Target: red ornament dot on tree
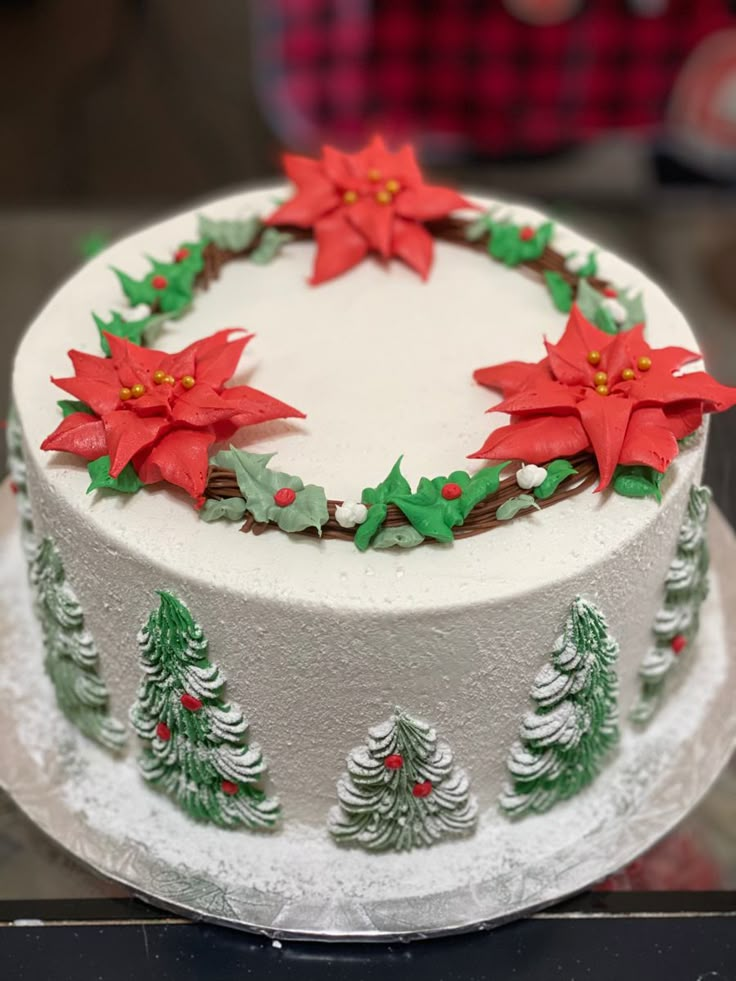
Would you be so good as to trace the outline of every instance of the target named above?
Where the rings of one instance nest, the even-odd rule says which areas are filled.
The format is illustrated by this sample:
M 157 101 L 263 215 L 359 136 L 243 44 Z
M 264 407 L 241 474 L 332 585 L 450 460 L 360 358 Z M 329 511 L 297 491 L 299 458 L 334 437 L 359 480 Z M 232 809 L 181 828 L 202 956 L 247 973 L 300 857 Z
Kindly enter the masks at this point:
M 413 796 L 417 798 L 426 798 L 431 793 L 433 788 L 431 781 L 427 780 L 423 782 L 417 783 L 413 786 L 412 791 Z
M 296 493 L 292 488 L 284 487 L 276 491 L 273 496 L 274 502 L 280 507 L 286 507 L 292 504 L 296 499 Z
M 181 705 L 187 710 L 193 712 L 199 711 L 202 707 L 202 702 L 197 698 L 187 693 L 183 693 L 180 699 Z
M 190 250 L 186 247 L 180 247 L 175 253 L 174 258 L 175 262 L 179 263 L 187 259 L 190 255 Z
M 164 742 L 169 741 L 171 737 L 171 733 L 170 729 L 167 724 L 162 721 L 157 724 L 156 729 L 156 734 L 159 739 Z
M 684 635 L 678 634 L 671 640 L 671 648 L 676 656 L 680 654 L 684 650 L 687 645 L 687 640 Z
M 523 241 L 529 241 L 534 238 L 536 234 L 536 230 L 531 226 L 527 225 L 522 227 L 519 231 L 519 238 Z
M 168 285 L 168 281 L 166 277 L 162 275 L 158 274 L 152 277 L 151 282 L 152 287 L 157 290 L 164 290 Z
M 224 779 L 221 783 L 221 789 L 223 793 L 229 796 L 233 796 L 237 793 L 239 789 L 238 784 Z
M 15 481 L 11 481 L 9 484 L 10 489 L 13 494 L 17 494 L 19 489 L 17 484 Z
M 449 482 L 444 484 L 441 490 L 442 497 L 446 500 L 454 500 L 460 498 L 463 492 L 459 484 L 453 482 Z
M 615 288 L 611 287 L 605 287 L 603 290 L 603 295 L 609 298 L 615 298 L 618 296 L 618 292 Z
M 403 757 L 399 754 L 389 754 L 384 761 L 384 766 L 390 770 L 397 770 L 403 768 Z

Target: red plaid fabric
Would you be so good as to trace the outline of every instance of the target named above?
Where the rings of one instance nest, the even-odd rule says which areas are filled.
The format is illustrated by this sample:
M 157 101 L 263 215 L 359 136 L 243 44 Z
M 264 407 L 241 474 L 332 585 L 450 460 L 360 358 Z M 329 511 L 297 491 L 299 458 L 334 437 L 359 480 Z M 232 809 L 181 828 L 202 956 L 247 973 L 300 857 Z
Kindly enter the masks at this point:
M 669 0 L 666 13 L 655 18 L 635 15 L 625 0 L 589 0 L 578 14 L 556 26 L 538 27 L 521 22 L 497 0 L 373 0 L 261 0 L 256 6 L 256 40 L 261 92 L 274 127 L 287 144 L 309 148 L 328 140 L 349 148 L 377 129 L 389 136 L 421 136 L 421 141 L 435 151 L 500 157 L 546 153 L 617 128 L 652 128 L 661 121 L 671 88 L 683 62 L 704 38 L 736 22 L 728 0 Z

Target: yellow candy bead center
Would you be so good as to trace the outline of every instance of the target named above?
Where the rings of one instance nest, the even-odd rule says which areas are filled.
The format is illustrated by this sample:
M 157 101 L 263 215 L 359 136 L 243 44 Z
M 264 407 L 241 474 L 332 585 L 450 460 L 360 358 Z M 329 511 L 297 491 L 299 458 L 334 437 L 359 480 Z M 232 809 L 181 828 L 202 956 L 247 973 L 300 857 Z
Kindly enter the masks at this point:
M 609 392 L 608 386 L 604 384 L 596 385 L 596 390 L 599 395 L 604 396 L 608 396 Z
M 368 179 L 372 182 L 377 182 L 381 180 L 381 171 L 375 168 L 373 168 L 368 171 Z
M 627 368 L 622 371 L 622 379 L 625 381 L 629 381 L 635 379 L 635 371 L 631 368 Z
M 131 387 L 130 392 L 134 398 L 140 398 L 145 392 L 145 386 L 140 383 L 136 383 Z
M 358 199 L 358 195 L 356 191 L 352 190 L 346 190 L 343 195 L 343 200 L 345 204 L 351 204 L 355 203 Z
M 392 199 L 392 196 L 390 192 L 384 189 L 376 193 L 375 199 L 379 204 L 386 205 L 390 203 Z
M 130 388 L 126 387 L 122 387 L 119 392 L 119 398 L 123 401 L 129 400 L 132 396 L 132 392 Z
M 181 382 L 182 386 L 186 389 L 191 389 L 195 384 L 195 380 L 193 376 L 189 375 L 186 375 L 181 378 Z
M 159 369 L 153 373 L 153 379 L 154 383 L 159 384 L 163 383 L 167 373 L 163 370 Z
M 593 381 L 595 386 L 602 386 L 606 384 L 608 380 L 607 372 L 603 371 L 599 371 L 595 373 Z
M 400 190 L 401 186 L 398 180 L 394 179 L 390 179 L 386 181 L 385 186 L 386 190 L 393 194 L 397 193 Z
M 588 353 L 587 358 L 588 363 L 594 366 L 600 363 L 601 359 L 601 354 L 598 350 L 593 350 Z
M 637 362 L 637 366 L 640 371 L 644 372 L 648 371 L 651 367 L 652 363 L 650 358 L 646 356 L 639 357 Z

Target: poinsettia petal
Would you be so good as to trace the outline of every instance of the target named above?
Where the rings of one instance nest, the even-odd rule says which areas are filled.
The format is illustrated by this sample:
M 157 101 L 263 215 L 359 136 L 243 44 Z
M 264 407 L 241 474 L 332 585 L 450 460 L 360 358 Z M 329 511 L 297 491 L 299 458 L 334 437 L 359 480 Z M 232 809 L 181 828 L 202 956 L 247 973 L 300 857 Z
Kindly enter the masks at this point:
M 130 385 L 130 377 L 141 378 L 146 378 L 159 367 L 166 353 L 150 348 L 146 348 L 132 343 L 124 338 L 105 332 L 104 336 L 108 343 L 111 354 L 111 360 L 120 379 L 121 384 Z M 132 376 L 126 377 L 124 371 L 132 372 Z
M 346 209 L 345 213 L 348 220 L 354 228 L 364 236 L 370 247 L 379 252 L 385 258 L 389 257 L 391 249 L 392 231 L 394 219 L 393 210 L 390 206 L 378 204 L 372 197 L 365 197 Z
M 652 467 L 659 472 L 663 473 L 678 453 L 678 445 L 663 411 L 658 408 L 640 408 L 632 412 L 627 428 L 625 438 L 620 451 L 619 463 L 626 465 L 643 465 Z
M 633 405 L 629 400 L 615 396 L 601 396 L 592 388 L 577 405 L 577 410 L 598 464 L 600 480 L 597 490 L 604 490 L 611 480 L 619 460 Z
M 329 145 L 323 145 L 322 150 L 322 168 L 327 178 L 335 185 L 342 190 L 354 187 L 356 176 L 348 155 Z
M 644 325 L 637 325 L 628 331 L 624 331 L 614 336 L 610 343 L 601 353 L 601 362 L 591 370 L 594 372 L 599 370 L 607 372 L 610 385 L 619 380 L 624 369 L 634 367 L 639 357 L 651 356 L 651 349 L 643 337 Z
M 104 427 L 102 420 L 85 412 L 75 412 L 64 418 L 57 428 L 42 442 L 41 449 L 51 451 L 59 451 L 72 453 L 89 461 L 94 460 L 107 453 L 107 446 Z
M 89 407 L 99 415 L 103 415 L 120 407 L 120 382 L 112 386 L 105 382 L 98 381 L 88 377 L 73 376 L 68 378 L 52 378 L 53 383 L 66 392 Z
M 570 384 L 592 383 L 592 373 L 599 369 L 590 365 L 587 359 L 591 351 L 603 352 L 615 339 L 597 328 L 586 319 L 576 304 L 572 308 L 563 335 L 556 344 L 545 342 L 550 360 L 550 367 L 553 373 L 560 381 Z
M 255 335 L 250 333 L 227 342 L 217 348 L 211 349 L 196 358 L 194 373 L 197 383 L 203 382 L 215 388 L 219 388 L 232 377 L 237 368 L 245 346 L 252 340 Z
M 203 383 L 198 383 L 190 390 L 182 389 L 178 392 L 173 404 L 171 412 L 173 421 L 177 423 L 182 423 L 195 428 L 205 428 L 225 419 L 231 418 L 234 413 L 233 407 L 227 402 L 210 386 Z
M 323 177 L 323 169 L 320 161 L 300 155 L 290 154 L 282 154 L 282 166 L 284 171 L 288 178 L 298 186 L 311 183 L 312 181 Z
M 644 405 L 662 405 L 678 402 L 700 404 L 706 412 L 721 412 L 736 405 L 736 388 L 722 385 L 706 372 L 694 372 L 678 376 L 663 374 L 652 375 L 648 372 L 639 376 L 635 381 L 630 383 L 629 397 Z
M 107 414 L 103 420 L 107 445 L 107 451 L 110 457 L 110 476 L 117 477 L 133 456 L 151 445 L 165 429 L 170 428 L 170 423 L 163 417 L 142 417 L 131 411 L 121 410 Z
M 384 178 L 390 178 L 393 174 L 394 155 L 390 154 L 381 135 L 376 133 L 365 147 L 352 156 L 356 173 L 366 173 L 371 170 L 378 170 Z
M 341 202 L 340 195 L 331 182 L 322 176 L 315 179 L 297 191 L 295 195 L 275 210 L 264 222 L 268 225 L 290 225 L 306 228 L 312 227 L 321 218 L 335 209 Z
M 473 374 L 473 379 L 482 385 L 501 391 L 505 398 L 515 394 L 523 389 L 529 380 L 535 376 L 536 372 L 543 368 L 543 374 L 550 378 L 547 367 L 547 358 L 537 363 L 513 361 L 478 369 Z
M 487 411 L 496 411 L 522 415 L 546 412 L 557 414 L 561 413 L 566 414 L 577 405 L 579 390 L 561 384 L 554 380 L 540 377 L 532 381 L 528 382 L 522 390 L 494 406 Z
M 395 202 L 396 213 L 406 218 L 421 221 L 427 221 L 442 218 L 454 211 L 474 207 L 469 201 L 452 189 L 439 186 L 422 184 L 401 191 L 396 195 Z
M 222 399 L 231 407 L 233 412 L 232 421 L 238 427 L 284 418 L 306 418 L 304 413 L 277 399 L 255 388 L 245 385 L 224 389 L 221 394 Z
M 676 439 L 682 439 L 692 434 L 703 424 L 703 410 L 701 405 L 695 405 L 679 406 L 675 404 L 664 407 L 663 411 L 671 432 Z
M 393 229 L 392 252 L 402 259 L 426 280 L 431 269 L 433 258 L 433 239 L 424 227 L 420 224 L 396 217 L 394 221 Z
M 166 434 L 148 454 L 138 463 L 138 477 L 145 485 L 165 481 L 182 488 L 195 499 L 203 495 L 206 484 L 209 462 L 209 450 L 215 438 L 212 433 L 195 431 L 184 429 L 177 429 Z
M 312 276 L 310 281 L 312 285 L 317 285 L 340 275 L 359 263 L 368 253 L 368 242 L 347 220 L 343 212 L 338 211 L 317 222 L 314 230 L 317 249 Z
M 70 350 L 68 354 L 77 376 L 91 379 L 106 384 L 119 387 L 118 377 L 111 359 L 82 352 L 77 350 Z
M 393 175 L 404 187 L 415 187 L 422 184 L 423 179 L 413 146 L 409 144 L 404 144 L 393 156 Z
M 480 450 L 469 457 L 493 460 L 516 459 L 538 464 L 546 462 L 553 458 L 571 456 L 589 449 L 589 441 L 581 422 L 576 415 L 557 417 L 540 416 L 523 419 L 500 428 L 491 433 Z

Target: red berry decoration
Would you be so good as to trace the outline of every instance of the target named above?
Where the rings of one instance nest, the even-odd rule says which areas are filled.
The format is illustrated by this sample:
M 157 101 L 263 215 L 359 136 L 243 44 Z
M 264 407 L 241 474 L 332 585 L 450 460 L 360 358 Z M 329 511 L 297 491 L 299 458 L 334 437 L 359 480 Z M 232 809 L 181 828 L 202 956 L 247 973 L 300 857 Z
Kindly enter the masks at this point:
M 152 287 L 157 290 L 164 290 L 168 285 L 168 281 L 166 277 L 162 275 L 158 274 L 152 277 L 151 282 Z
M 19 489 L 17 483 L 14 481 L 10 481 L 9 486 L 11 491 L 14 495 L 17 494 Z
M 459 484 L 453 482 L 449 482 L 444 484 L 441 490 L 442 497 L 446 500 L 454 500 L 460 498 L 462 495 L 462 489 Z
M 390 770 L 397 770 L 403 768 L 403 757 L 399 754 L 389 754 L 384 761 L 384 766 Z
M 603 289 L 603 295 L 609 298 L 616 298 L 618 295 L 618 291 L 614 288 L 609 286 Z
M 156 727 L 156 734 L 159 739 L 164 742 L 168 742 L 171 737 L 171 732 L 169 727 L 161 720 Z
M 181 705 L 187 710 L 193 712 L 199 711 L 202 707 L 202 702 L 197 698 L 187 693 L 183 693 L 180 699 Z
M 426 798 L 431 793 L 433 788 L 431 781 L 427 780 L 423 782 L 417 783 L 413 786 L 412 791 L 413 796 L 417 798 Z
M 519 231 L 519 238 L 523 241 L 529 241 L 533 239 L 536 234 L 536 230 L 531 226 L 527 225 L 522 227 Z
M 680 654 L 687 646 L 687 640 L 685 636 L 681 634 L 677 634 L 671 641 L 671 648 L 676 656 Z
M 274 502 L 280 507 L 286 507 L 294 503 L 296 497 L 296 493 L 292 488 L 284 487 L 276 491 L 273 496 Z
M 190 250 L 186 247 L 182 246 L 176 251 L 174 255 L 174 261 L 179 263 L 187 259 L 190 255 Z
M 232 796 L 238 793 L 239 788 L 237 784 L 233 782 L 224 779 L 221 783 L 221 789 L 223 793 L 229 796 Z

